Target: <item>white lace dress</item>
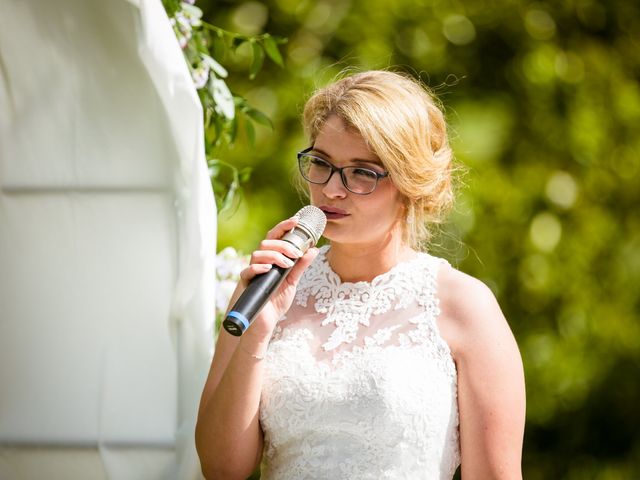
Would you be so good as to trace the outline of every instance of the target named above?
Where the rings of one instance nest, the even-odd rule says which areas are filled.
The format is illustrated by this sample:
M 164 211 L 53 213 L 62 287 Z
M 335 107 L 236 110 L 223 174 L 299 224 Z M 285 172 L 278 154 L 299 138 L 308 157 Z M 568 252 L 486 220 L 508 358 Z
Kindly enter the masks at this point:
M 343 283 L 325 260 L 328 247 L 322 247 L 320 254 L 301 279 L 293 305 L 277 327 L 266 355 L 265 377 L 260 408 L 260 420 L 265 436 L 263 479 L 451 479 L 460 462 L 459 448 L 456 369 L 448 346 L 439 334 L 436 319 L 439 313 L 436 285 L 437 269 L 444 260 L 422 253 L 413 259 L 399 264 L 370 282 Z

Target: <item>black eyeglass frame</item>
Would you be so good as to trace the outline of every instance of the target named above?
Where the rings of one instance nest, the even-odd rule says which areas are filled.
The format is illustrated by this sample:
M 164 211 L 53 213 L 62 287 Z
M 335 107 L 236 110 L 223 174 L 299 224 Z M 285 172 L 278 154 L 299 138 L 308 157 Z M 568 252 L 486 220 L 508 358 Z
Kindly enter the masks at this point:
M 337 167 L 327 160 L 323 158 L 307 154 L 315 148 L 312 146 L 297 153 L 298 165 L 300 173 L 305 180 L 311 183 L 319 185 L 323 185 L 328 183 L 335 172 L 339 173 L 343 186 L 350 192 L 359 195 L 370 195 L 377 187 L 378 181 L 389 176 L 389 172 L 380 173 L 369 168 L 350 165 L 345 167 Z M 345 170 L 343 169 L 358 168 L 372 173 L 376 177 L 376 182 L 373 187 L 372 190 L 366 193 L 355 192 L 347 186 L 347 181 L 343 172 Z M 301 162 L 304 155 L 315 158 L 324 162 L 330 166 L 331 172 L 326 181 L 322 182 L 316 182 L 309 179 L 304 175 Z

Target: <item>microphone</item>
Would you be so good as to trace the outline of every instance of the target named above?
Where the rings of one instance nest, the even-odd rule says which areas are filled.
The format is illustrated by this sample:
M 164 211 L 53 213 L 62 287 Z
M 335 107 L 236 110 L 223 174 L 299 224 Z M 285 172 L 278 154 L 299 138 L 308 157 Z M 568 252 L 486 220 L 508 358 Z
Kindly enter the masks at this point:
M 286 268 L 274 265 L 269 271 L 255 276 L 235 303 L 223 322 L 223 326 L 228 333 L 235 336 L 241 336 L 251 324 L 255 316 L 286 277 L 292 267 Z M 310 205 L 302 208 L 295 215 L 298 219 L 298 224 L 281 238 L 295 246 L 304 253 L 312 246 L 316 245 L 326 226 L 326 217 L 323 211 L 316 207 Z M 297 262 L 297 258 L 292 261 Z

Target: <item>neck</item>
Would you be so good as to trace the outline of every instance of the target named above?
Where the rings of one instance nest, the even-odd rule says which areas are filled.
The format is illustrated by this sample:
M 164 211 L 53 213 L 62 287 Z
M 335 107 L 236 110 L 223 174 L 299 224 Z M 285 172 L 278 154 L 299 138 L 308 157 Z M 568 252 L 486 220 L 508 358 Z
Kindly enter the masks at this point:
M 340 278 L 344 282 L 371 281 L 377 276 L 386 272 L 399 263 L 415 256 L 416 252 L 405 243 L 396 238 L 392 237 L 385 241 L 368 244 L 341 244 L 332 242 L 331 247 L 327 255 L 327 259 L 332 269 Z

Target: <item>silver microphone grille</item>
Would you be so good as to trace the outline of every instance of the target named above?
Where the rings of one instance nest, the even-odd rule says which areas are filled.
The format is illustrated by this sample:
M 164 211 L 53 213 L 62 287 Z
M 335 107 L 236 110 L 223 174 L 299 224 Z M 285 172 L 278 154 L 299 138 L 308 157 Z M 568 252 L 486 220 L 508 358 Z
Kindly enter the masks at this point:
M 300 209 L 295 215 L 298 219 L 298 226 L 305 229 L 313 238 L 313 246 L 317 243 L 325 228 L 326 224 L 326 217 L 323 211 L 316 207 L 311 205 L 309 205 Z

